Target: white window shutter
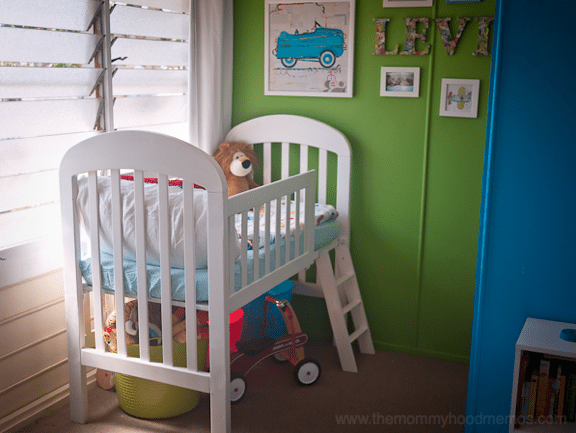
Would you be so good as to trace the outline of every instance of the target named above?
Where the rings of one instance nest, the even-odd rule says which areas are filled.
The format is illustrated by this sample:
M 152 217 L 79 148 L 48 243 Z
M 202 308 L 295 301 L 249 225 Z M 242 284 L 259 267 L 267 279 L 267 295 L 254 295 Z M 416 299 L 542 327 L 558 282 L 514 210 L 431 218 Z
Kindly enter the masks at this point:
M 47 272 L 59 266 L 61 245 L 57 170 L 63 154 L 73 145 L 106 129 L 147 129 L 166 133 L 188 140 L 189 129 L 187 119 L 189 0 L 127 0 L 123 3 L 100 0 L 21 0 L 17 2 L 3 2 L 0 12 L 0 148 L 0 213 L 0 287 Z M 105 74 L 107 51 L 113 62 L 109 73 Z M 106 34 L 108 19 L 111 34 Z M 112 86 L 112 92 L 106 91 L 106 86 Z

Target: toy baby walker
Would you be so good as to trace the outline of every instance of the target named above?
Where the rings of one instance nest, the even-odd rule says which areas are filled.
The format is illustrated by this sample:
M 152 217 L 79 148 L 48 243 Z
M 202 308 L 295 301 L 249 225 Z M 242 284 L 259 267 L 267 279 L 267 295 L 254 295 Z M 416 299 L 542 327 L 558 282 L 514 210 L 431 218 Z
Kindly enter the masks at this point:
M 318 362 L 309 358 L 305 358 L 303 345 L 307 342 L 308 338 L 307 334 L 302 332 L 296 315 L 288 300 L 279 300 L 269 295 L 265 297 L 264 310 L 263 335 L 266 327 L 266 308 L 269 303 L 275 305 L 279 310 L 285 322 L 287 334 L 279 338 L 264 336 L 249 340 L 236 342 L 237 352 L 231 353 L 231 403 L 237 403 L 242 399 L 247 389 L 246 375 L 260 362 L 271 355 L 276 362 L 289 362 L 295 366 L 294 377 L 299 385 L 306 386 L 314 384 L 320 377 L 321 369 Z

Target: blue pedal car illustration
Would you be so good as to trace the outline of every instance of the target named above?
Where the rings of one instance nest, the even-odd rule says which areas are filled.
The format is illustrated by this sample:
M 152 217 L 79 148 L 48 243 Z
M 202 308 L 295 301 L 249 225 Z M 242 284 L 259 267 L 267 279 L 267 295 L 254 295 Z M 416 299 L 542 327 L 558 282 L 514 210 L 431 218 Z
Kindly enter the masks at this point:
M 337 29 L 317 27 L 311 32 L 299 34 L 297 29 L 293 35 L 283 30 L 278 38 L 276 57 L 281 60 L 282 64 L 288 68 L 293 68 L 296 64 L 298 60 L 315 61 L 319 62 L 323 68 L 329 68 L 333 66 L 336 61 L 336 58 L 342 56 L 344 49 L 344 34 L 342 30 Z

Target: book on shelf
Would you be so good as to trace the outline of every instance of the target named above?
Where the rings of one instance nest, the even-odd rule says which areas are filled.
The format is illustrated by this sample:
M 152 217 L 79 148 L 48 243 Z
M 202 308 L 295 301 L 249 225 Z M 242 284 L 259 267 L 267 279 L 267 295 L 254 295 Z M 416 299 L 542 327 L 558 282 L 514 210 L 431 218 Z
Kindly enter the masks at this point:
M 539 422 L 572 423 L 576 422 L 576 359 L 558 357 L 529 352 L 523 352 L 519 369 L 515 428 L 520 429 L 523 423 L 528 420 L 533 424 Z

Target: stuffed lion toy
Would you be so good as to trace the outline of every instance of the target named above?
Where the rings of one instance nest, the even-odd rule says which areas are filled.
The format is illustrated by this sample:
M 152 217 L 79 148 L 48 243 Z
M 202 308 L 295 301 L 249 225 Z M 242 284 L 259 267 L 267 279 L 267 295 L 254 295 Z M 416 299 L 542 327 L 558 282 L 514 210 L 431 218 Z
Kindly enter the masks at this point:
M 229 143 L 225 142 L 220 145 L 218 150 L 214 155 L 214 157 L 224 172 L 227 181 L 228 191 L 228 197 L 259 186 L 252 180 L 253 166 L 257 166 L 257 157 L 251 146 L 243 142 L 233 142 Z

